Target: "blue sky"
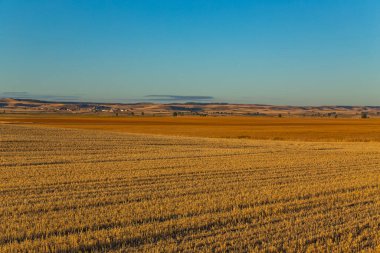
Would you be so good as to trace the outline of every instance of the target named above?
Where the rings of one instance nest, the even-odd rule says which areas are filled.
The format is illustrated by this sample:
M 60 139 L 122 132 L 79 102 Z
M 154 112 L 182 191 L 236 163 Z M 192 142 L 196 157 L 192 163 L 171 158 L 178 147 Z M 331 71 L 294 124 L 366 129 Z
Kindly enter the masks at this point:
M 125 0 L 121 1 L 51 0 L 0 0 L 0 94 L 6 92 L 23 92 L 32 96 L 77 98 L 81 100 L 129 102 L 139 100 L 151 99 L 153 94 L 196 99 L 197 96 L 214 97 L 209 101 L 302 105 L 342 104 L 369 105 L 380 105 L 380 0 L 253 0 L 249 1 L 201 0 Z

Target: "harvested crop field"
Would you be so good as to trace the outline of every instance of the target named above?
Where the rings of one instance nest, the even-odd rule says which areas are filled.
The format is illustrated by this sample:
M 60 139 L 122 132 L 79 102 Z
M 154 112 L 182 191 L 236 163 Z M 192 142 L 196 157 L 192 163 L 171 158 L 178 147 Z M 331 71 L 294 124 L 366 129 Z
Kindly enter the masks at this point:
M 380 249 L 380 142 L 344 142 L 340 143 L 193 138 L 38 127 L 32 126 L 0 125 L 0 252 L 29 252 L 104 251 L 115 252 L 134 251 L 227 251 L 345 251 Z
M 186 117 L 120 117 L 74 114 L 70 115 L 50 114 L 45 114 L 41 113 L 36 115 L 28 114 L 0 114 L 0 123 L 4 122 L 10 124 L 31 124 L 48 127 L 55 127 L 97 130 L 117 132 L 152 134 L 160 134 L 178 136 L 195 137 L 232 138 L 243 139 L 276 140 L 315 141 L 328 141 L 332 142 L 343 141 L 352 142 L 350 141 L 361 142 L 380 141 L 380 118 L 374 118 L 369 119 L 347 118 L 284 118 L 262 117 Z

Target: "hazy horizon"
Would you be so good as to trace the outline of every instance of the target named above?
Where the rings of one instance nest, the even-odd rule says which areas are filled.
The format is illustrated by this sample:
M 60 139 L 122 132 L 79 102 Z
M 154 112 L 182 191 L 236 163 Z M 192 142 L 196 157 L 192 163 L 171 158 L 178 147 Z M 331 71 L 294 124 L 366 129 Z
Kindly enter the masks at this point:
M 349 105 L 380 106 L 380 81 L 380 1 L 333 0 L 282 1 L 278 0 L 203 1 L 198 0 L 172 1 L 55 1 L 39 0 L 35 1 L 3 0 L 0 5 L 0 94 L 22 93 L 26 96 L 49 100 L 66 100 L 99 102 L 164 101 L 244 103 L 283 105 Z
M 4 93 L 0 93 L 0 99 L 8 99 L 31 100 L 37 100 L 49 102 L 80 103 L 102 103 L 113 104 L 111 103 L 120 104 L 148 103 L 157 104 L 187 104 L 191 103 L 196 104 L 238 104 L 267 105 L 280 106 L 305 107 L 341 106 L 376 107 L 380 107 L 380 105 L 356 104 L 274 104 L 266 103 L 238 102 L 234 101 L 220 100 L 211 96 L 204 96 L 206 97 L 210 97 L 209 99 L 203 98 L 195 98 L 198 96 L 189 96 L 167 95 L 150 95 L 140 98 L 125 98 L 105 100 L 89 99 L 84 99 L 78 96 L 65 96 L 43 95 L 39 95 L 31 94 L 24 92 L 6 92 Z M 151 96 L 158 97 L 163 97 L 161 98 L 150 98 Z

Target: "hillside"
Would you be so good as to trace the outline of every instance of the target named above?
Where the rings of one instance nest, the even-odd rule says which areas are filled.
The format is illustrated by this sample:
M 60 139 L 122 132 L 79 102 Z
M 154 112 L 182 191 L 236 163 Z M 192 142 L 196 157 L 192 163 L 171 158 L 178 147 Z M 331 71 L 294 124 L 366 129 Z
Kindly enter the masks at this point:
M 285 105 L 281 106 L 275 105 L 251 104 L 204 103 L 173 103 L 169 104 L 149 103 L 104 103 L 82 102 L 60 102 L 23 99 L 4 98 L 0 100 L 0 108 L 3 113 L 33 113 L 42 112 L 75 113 L 102 114 L 133 115 L 166 116 L 175 113 L 179 116 L 184 115 L 219 116 L 226 116 L 230 115 L 241 116 L 266 116 L 287 117 L 291 116 L 314 117 L 361 117 L 362 113 L 366 113 L 370 117 L 380 117 L 380 106 L 306 106 L 289 106 Z

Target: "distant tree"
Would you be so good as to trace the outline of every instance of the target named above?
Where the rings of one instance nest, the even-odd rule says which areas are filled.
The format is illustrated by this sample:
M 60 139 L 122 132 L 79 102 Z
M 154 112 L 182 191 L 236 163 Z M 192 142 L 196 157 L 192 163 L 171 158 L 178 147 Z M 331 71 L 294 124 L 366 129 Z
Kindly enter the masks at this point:
M 141 116 L 144 116 L 145 115 L 144 112 L 141 112 Z
M 282 116 L 282 114 L 278 114 L 278 117 L 281 118 Z
M 173 117 L 177 117 L 178 115 L 178 113 L 177 112 L 173 112 Z
M 130 116 L 134 116 L 134 112 L 129 113 L 132 115 Z
M 366 112 L 361 112 L 361 118 L 364 119 L 368 118 L 368 113 Z
M 120 108 L 116 108 L 112 110 L 114 111 L 112 112 L 114 112 L 116 117 L 118 117 L 120 112 L 121 112 Z

